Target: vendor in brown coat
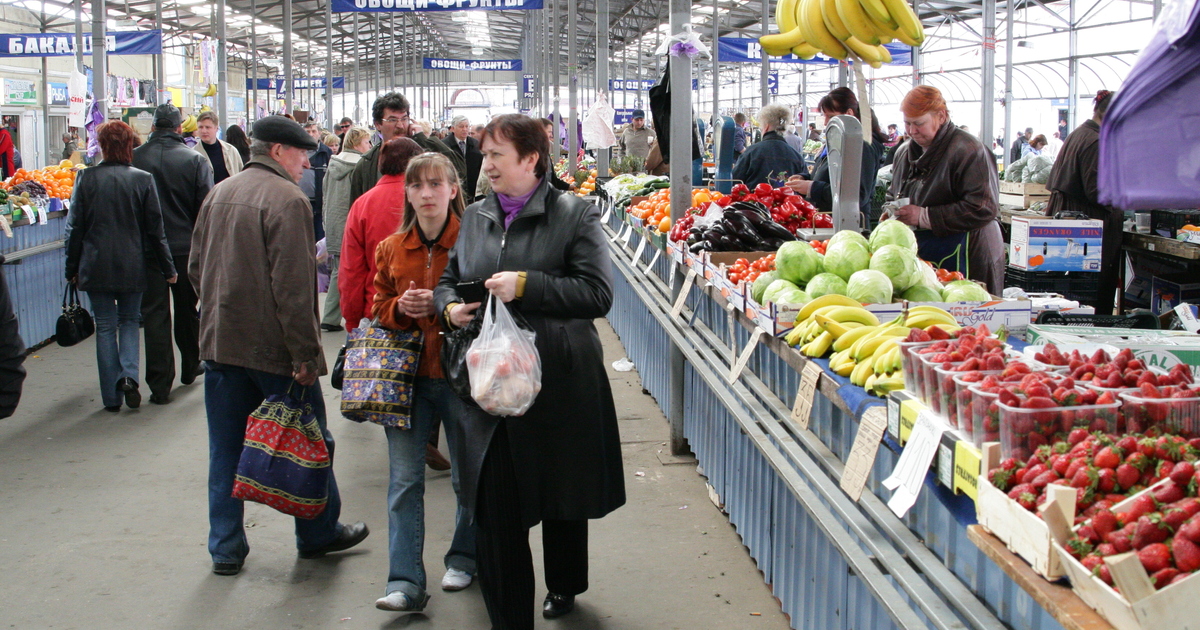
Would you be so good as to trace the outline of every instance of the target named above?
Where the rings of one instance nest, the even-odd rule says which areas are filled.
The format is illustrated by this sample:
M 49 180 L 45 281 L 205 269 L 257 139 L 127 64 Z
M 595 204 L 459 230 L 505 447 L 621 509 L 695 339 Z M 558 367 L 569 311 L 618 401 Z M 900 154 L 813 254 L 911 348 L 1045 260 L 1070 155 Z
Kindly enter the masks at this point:
M 897 198 L 908 198 L 910 203 L 898 209 L 895 218 L 913 227 L 917 235 L 920 257 L 946 268 L 964 272 L 970 279 L 983 282 L 991 294 L 1000 295 L 1004 282 L 1005 248 L 999 224 L 998 181 L 995 159 L 977 138 L 956 126 L 950 119 L 946 104 L 939 90 L 929 86 L 918 86 L 907 94 L 901 105 L 909 140 L 899 147 L 894 162 L 894 176 L 890 192 Z M 969 269 L 959 269 L 955 263 L 963 258 L 954 254 L 965 239 L 968 246 Z
M 1084 214 L 1091 218 L 1104 221 L 1101 270 L 1099 274 L 1099 284 L 1102 288 L 1094 304 L 1097 314 L 1111 314 L 1114 307 L 1123 234 L 1124 212 L 1101 204 L 1098 200 L 1098 169 L 1100 125 L 1114 93 L 1102 89 L 1095 97 L 1093 118 L 1085 121 L 1067 137 L 1051 170 L 1047 187 L 1051 191 L 1045 215 L 1052 216 L 1062 212 L 1075 212 Z

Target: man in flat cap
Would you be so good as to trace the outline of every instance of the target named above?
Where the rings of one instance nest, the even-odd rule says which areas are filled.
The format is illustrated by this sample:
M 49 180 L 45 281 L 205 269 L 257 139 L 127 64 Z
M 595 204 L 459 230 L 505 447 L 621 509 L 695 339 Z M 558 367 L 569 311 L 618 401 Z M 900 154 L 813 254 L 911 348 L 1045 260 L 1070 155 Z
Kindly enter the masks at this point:
M 624 130 L 619 140 L 620 148 L 624 155 L 633 155 L 641 158 L 644 164 L 649 154 L 650 149 L 656 139 L 654 131 L 645 126 L 645 110 L 637 109 L 633 111 L 631 123 Z
M 172 103 L 164 103 L 155 110 L 154 130 L 146 143 L 134 150 L 132 165 L 154 176 L 162 211 L 165 231 L 176 270 L 187 270 L 193 231 L 202 204 L 214 184 L 213 171 L 204 157 L 187 147 L 181 134 L 182 114 Z M 168 404 L 176 373 L 172 337 L 172 298 L 174 302 L 174 339 L 180 353 L 180 383 L 189 386 L 201 373 L 199 346 L 199 321 L 195 288 L 183 272 L 175 284 L 167 284 L 153 259 L 147 259 L 147 289 L 142 296 L 142 312 L 146 359 L 146 382 L 151 390 L 150 403 Z
M 236 575 L 250 550 L 243 526 L 243 502 L 231 496 L 248 416 L 270 395 L 288 393 L 311 404 L 331 454 L 335 451 L 333 439 L 326 427 L 326 412 L 317 377 L 326 373 L 317 308 L 315 242 L 311 206 L 298 184 L 308 163 L 308 153 L 318 145 L 297 122 L 278 115 L 262 118 L 253 124 L 249 166 L 214 189 L 202 206 L 193 237 L 189 274 L 198 288 L 201 311 L 201 357 L 205 362 L 205 400 L 209 431 L 209 550 L 216 575 Z M 341 500 L 332 470 L 328 482 L 328 505 L 316 519 L 296 519 L 295 528 L 299 557 L 308 559 L 355 546 L 369 535 L 366 524 L 340 525 Z

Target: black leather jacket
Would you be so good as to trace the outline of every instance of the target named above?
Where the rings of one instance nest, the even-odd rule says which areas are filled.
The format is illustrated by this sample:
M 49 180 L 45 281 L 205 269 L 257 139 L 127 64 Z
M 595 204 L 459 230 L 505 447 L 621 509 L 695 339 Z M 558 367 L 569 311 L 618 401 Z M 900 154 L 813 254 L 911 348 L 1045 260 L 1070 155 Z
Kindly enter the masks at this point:
M 152 174 L 155 180 L 162 216 L 165 234 L 173 256 L 189 255 L 193 229 L 202 203 L 214 185 L 214 175 L 211 167 L 204 157 L 187 146 L 181 136 L 169 130 L 154 132 L 147 143 L 134 150 L 133 166 Z
M 154 261 L 167 279 L 176 273 L 163 228 L 163 222 L 153 175 L 130 166 L 109 161 L 79 172 L 71 201 L 66 238 L 67 259 L 65 267 L 67 280 L 77 276 L 79 290 L 119 293 L 142 292 L 146 290 L 147 261 Z

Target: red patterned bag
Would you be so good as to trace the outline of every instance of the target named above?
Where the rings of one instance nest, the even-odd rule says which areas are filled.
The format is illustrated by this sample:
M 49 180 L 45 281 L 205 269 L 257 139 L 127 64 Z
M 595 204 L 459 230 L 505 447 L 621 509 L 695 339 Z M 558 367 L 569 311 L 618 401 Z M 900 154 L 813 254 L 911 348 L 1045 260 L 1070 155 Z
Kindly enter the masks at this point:
M 248 418 L 243 450 L 238 465 L 232 494 L 234 498 L 262 503 L 286 514 L 305 519 L 313 519 L 323 512 L 328 502 L 328 482 L 331 469 L 331 456 L 311 404 L 293 397 L 290 389 L 286 394 L 269 396 Z

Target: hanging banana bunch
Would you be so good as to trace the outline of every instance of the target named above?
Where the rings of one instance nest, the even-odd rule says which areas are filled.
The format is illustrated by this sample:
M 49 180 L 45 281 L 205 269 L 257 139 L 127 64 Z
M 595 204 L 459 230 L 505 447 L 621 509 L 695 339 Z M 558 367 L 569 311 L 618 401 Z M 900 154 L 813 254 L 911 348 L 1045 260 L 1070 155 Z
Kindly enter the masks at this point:
M 854 57 L 875 68 L 892 61 L 889 51 L 883 45 L 896 40 L 910 46 L 920 46 L 924 39 L 923 28 L 909 4 L 904 0 L 779 0 L 775 9 L 775 20 L 780 33 L 766 35 L 759 39 L 764 51 L 770 56 L 781 56 L 791 53 L 808 60 L 818 53 L 840 60 Z

